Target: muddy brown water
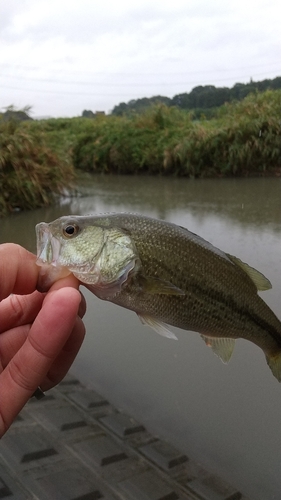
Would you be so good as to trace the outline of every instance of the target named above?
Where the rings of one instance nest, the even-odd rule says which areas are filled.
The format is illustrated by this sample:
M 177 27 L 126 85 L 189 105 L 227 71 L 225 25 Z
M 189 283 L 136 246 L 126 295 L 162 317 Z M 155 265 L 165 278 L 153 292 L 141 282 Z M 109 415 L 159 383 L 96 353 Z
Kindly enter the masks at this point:
M 275 380 L 266 364 L 262 351 L 250 342 L 237 340 L 233 357 L 228 365 L 224 365 L 205 345 L 198 334 L 174 329 L 179 341 L 165 339 L 142 325 L 135 314 L 98 299 L 85 290 L 88 306 L 86 318 L 87 334 L 86 339 L 72 369 L 82 382 L 98 390 L 118 407 L 122 408 L 146 425 L 148 429 L 173 443 L 189 456 L 237 487 L 253 500 L 281 499 L 281 385 Z M 65 198 L 51 208 L 16 214 L 0 220 L 0 242 L 16 242 L 35 252 L 35 224 L 42 221 L 50 221 L 62 215 L 125 211 L 145 214 L 177 223 L 200 235 L 221 249 L 237 256 L 262 272 L 272 281 L 273 289 L 262 293 L 262 297 L 281 320 L 281 179 L 193 180 L 172 178 L 136 177 L 93 177 L 89 175 L 81 178 L 77 189 L 79 196 L 72 198 Z

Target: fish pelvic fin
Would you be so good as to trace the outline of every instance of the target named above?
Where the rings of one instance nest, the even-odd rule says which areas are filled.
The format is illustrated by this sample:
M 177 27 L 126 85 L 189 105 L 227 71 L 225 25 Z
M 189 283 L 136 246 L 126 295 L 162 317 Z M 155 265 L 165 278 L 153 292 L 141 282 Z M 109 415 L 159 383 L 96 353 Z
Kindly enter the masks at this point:
M 255 285 L 258 291 L 263 291 L 268 290 L 272 288 L 272 286 L 270 282 L 262 273 L 258 271 L 254 268 L 243 262 L 238 258 L 229 254 L 226 254 L 233 263 L 237 265 L 248 275 Z
M 210 337 L 203 335 L 201 335 L 202 338 L 206 344 L 206 345 L 210 347 L 216 355 L 220 358 L 223 363 L 228 363 L 232 355 L 234 348 L 235 344 L 235 340 L 230 338 L 218 338 Z
M 281 352 L 276 353 L 278 354 L 272 355 L 266 355 L 266 357 L 267 363 L 272 372 L 273 376 L 279 381 L 277 382 L 281 382 Z
M 148 315 L 138 314 L 138 315 L 140 319 L 143 324 L 148 326 L 158 333 L 160 335 L 170 339 L 177 340 L 178 340 L 175 334 L 168 329 L 166 324 L 153 317 Z

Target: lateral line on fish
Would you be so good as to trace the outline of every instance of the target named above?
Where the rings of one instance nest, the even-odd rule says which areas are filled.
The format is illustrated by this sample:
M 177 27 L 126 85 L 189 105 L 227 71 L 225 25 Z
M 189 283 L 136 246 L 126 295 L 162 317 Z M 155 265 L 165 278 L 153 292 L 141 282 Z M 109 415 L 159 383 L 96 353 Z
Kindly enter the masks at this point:
M 267 322 L 261 318 L 260 318 L 254 313 L 252 313 L 251 317 L 253 318 L 256 323 L 257 324 L 262 328 L 266 330 L 272 337 L 276 342 L 279 347 L 281 348 L 281 340 L 280 335 L 276 329 L 271 325 Z M 274 314 L 272 310 L 271 312 Z M 249 316 L 251 315 L 249 314 L 248 314 Z
M 231 307 L 239 314 L 247 316 L 250 320 L 254 320 L 257 325 L 261 328 L 267 331 L 275 341 L 280 348 L 281 346 L 281 340 L 280 335 L 273 325 L 264 320 L 254 313 L 246 308 L 242 307 L 237 307 L 237 303 L 230 296 L 226 296 L 222 293 L 216 290 L 212 290 L 212 299 L 216 300 L 225 305 L 229 310 Z M 204 296 L 208 299 L 210 292 L 206 289 L 196 284 L 192 284 L 188 290 L 196 295 L 200 296 Z M 266 308 L 268 306 L 265 304 Z M 276 319 L 278 321 L 277 316 Z

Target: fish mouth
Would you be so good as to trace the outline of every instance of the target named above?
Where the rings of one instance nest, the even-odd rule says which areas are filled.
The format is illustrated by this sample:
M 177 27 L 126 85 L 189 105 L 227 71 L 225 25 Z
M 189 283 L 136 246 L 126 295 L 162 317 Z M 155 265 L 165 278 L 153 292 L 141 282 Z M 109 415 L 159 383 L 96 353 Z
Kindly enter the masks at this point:
M 42 222 L 36 225 L 37 251 L 37 263 L 39 266 L 47 264 L 55 266 L 57 265 L 59 255 L 61 246 L 59 240 L 54 237 L 50 232 L 49 227 L 47 223 Z
M 60 241 L 55 237 L 52 234 L 47 223 L 42 222 L 36 225 L 37 251 L 37 259 L 36 264 L 40 267 L 37 284 L 37 290 L 44 292 L 48 291 L 49 289 L 57 280 L 70 274 L 70 272 L 66 267 L 59 265 L 59 260 L 61 245 Z

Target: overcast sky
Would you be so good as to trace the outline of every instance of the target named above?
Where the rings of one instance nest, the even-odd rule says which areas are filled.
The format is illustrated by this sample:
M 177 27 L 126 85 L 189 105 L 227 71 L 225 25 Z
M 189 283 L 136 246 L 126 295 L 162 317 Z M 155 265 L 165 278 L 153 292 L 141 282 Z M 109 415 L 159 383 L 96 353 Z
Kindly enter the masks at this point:
M 199 85 L 232 86 L 237 82 L 248 83 L 251 77 L 256 81 L 281 75 L 281 35 L 280 20 L 281 8 L 277 0 L 119 0 L 1 0 L 0 8 L 0 108 L 13 104 L 17 107 L 32 105 L 33 116 L 78 116 L 85 109 L 110 111 L 117 104 L 142 97 L 161 95 L 172 97 L 177 94 L 187 92 Z

